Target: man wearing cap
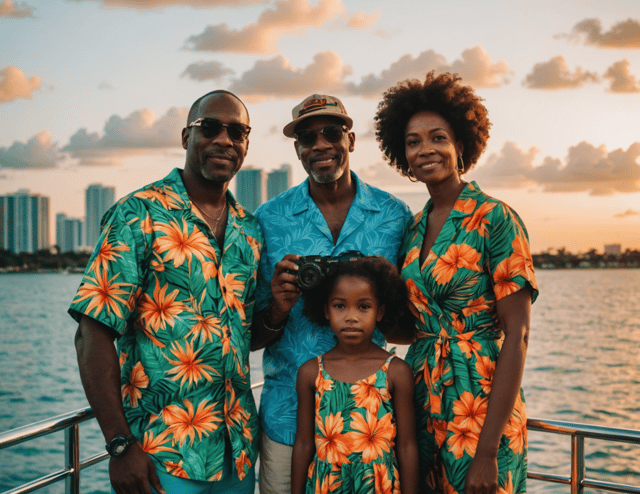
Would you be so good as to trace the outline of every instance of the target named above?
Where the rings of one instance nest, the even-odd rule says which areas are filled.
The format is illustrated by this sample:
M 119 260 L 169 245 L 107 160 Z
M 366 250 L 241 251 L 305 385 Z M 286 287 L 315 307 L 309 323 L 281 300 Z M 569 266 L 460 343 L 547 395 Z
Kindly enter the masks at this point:
M 298 369 L 304 362 L 331 349 L 336 343 L 335 337 L 329 328 L 316 325 L 302 314 L 303 305 L 295 277 L 297 257 L 311 255 L 334 256 L 354 249 L 366 255 L 381 255 L 396 264 L 404 227 L 411 218 L 411 211 L 402 201 L 385 192 L 364 183 L 349 168 L 349 154 L 354 150 L 355 135 L 351 130 L 353 123 L 341 101 L 333 96 L 313 94 L 292 109 L 293 120 L 282 129 L 285 136 L 294 138 L 294 148 L 309 178 L 259 207 L 255 215 L 262 227 L 265 237 L 265 247 L 258 272 L 258 285 L 256 293 L 256 315 L 252 327 L 252 350 L 265 347 L 263 362 L 265 384 L 261 395 L 260 414 L 263 427 L 259 477 L 261 494 L 278 494 L 290 491 L 291 458 L 295 436 L 297 399 L 295 386 Z M 373 340 L 384 346 L 384 339 L 377 329 Z

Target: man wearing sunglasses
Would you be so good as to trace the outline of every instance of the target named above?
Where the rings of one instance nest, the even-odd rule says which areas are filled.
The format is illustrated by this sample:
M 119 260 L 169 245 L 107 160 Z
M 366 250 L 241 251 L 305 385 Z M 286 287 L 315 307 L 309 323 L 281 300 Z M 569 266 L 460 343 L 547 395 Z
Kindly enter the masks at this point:
M 277 494 L 290 491 L 291 458 L 295 436 L 297 399 L 295 385 L 298 368 L 302 363 L 323 353 L 335 346 L 336 341 L 331 329 L 313 324 L 302 312 L 303 305 L 296 280 L 297 258 L 308 255 L 336 256 L 346 251 L 357 250 L 366 255 L 380 255 L 396 263 L 405 224 L 411 219 L 411 212 L 403 202 L 385 192 L 364 183 L 350 170 L 349 157 L 355 146 L 355 134 L 351 131 L 353 123 L 341 101 L 334 96 L 313 94 L 292 109 L 292 120 L 283 129 L 285 136 L 293 138 L 295 151 L 309 179 L 259 207 L 255 214 L 265 233 L 265 251 L 260 263 L 256 296 L 256 313 L 252 327 L 252 349 L 265 348 L 263 359 L 265 382 L 262 393 L 260 414 L 262 426 L 259 481 L 261 494 Z M 373 339 L 382 346 L 386 343 L 377 329 Z
M 246 107 L 236 96 L 226 91 L 213 91 L 194 102 L 182 133 L 182 146 L 186 151 L 185 170 L 175 169 L 166 177 L 131 194 L 112 207 L 103 218 L 102 234 L 69 312 L 80 323 L 75 338 L 80 372 L 85 391 L 107 442 L 111 485 L 116 494 L 184 493 L 217 493 L 252 494 L 255 489 L 255 467 L 258 451 L 258 416 L 250 385 L 249 362 L 250 334 L 256 278 L 263 238 L 258 222 L 235 201 L 227 186 L 242 165 L 248 149 L 249 117 Z

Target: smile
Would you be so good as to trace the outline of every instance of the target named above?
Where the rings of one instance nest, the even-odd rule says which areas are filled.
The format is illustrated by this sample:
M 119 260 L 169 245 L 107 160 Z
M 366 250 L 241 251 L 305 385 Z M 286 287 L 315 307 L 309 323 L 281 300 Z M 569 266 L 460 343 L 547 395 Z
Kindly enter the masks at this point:
M 314 158 L 310 160 L 311 164 L 316 165 L 321 165 L 328 164 L 334 161 L 337 158 L 334 156 L 321 156 L 323 157 Z
M 418 165 L 416 166 L 421 169 L 426 169 L 434 167 L 440 164 L 440 162 L 429 162 L 431 163 L 426 163 Z

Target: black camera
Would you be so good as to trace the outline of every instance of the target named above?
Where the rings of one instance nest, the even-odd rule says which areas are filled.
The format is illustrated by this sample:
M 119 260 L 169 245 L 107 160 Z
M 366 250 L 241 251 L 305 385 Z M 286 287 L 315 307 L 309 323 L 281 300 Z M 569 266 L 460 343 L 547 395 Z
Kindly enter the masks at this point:
M 302 257 L 295 262 L 299 267 L 296 278 L 299 287 L 303 290 L 309 290 L 320 284 L 324 278 L 332 272 L 339 263 L 355 261 L 363 258 L 365 256 L 358 251 L 348 251 L 336 256 L 319 256 L 315 255 Z

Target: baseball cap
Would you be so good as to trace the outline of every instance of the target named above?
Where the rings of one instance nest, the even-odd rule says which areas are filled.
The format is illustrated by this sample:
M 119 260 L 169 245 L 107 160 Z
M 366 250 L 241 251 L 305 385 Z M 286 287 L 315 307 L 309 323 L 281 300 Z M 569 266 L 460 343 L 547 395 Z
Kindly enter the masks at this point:
M 302 121 L 308 118 L 318 116 L 333 116 L 342 119 L 345 123 L 348 129 L 351 129 L 353 125 L 353 120 L 348 116 L 345 108 L 341 101 L 337 98 L 329 95 L 313 94 L 294 107 L 292 111 L 292 116 L 293 120 L 282 129 L 285 136 L 293 138 L 295 127 Z

